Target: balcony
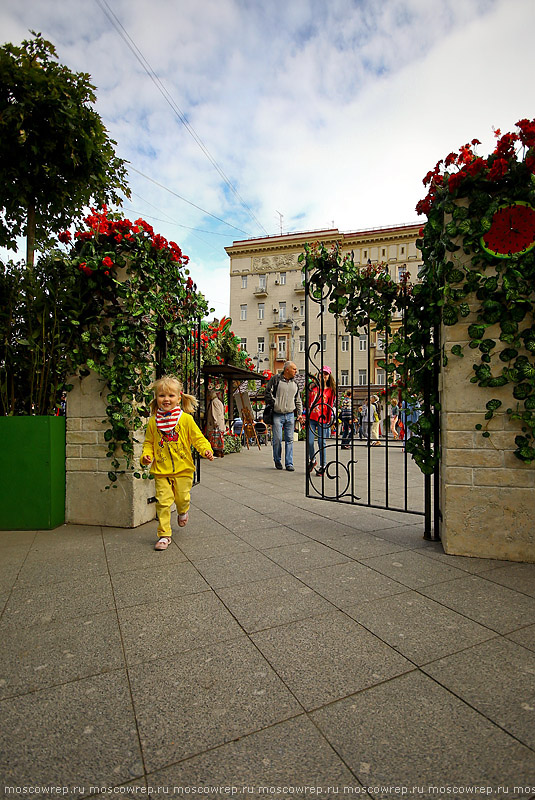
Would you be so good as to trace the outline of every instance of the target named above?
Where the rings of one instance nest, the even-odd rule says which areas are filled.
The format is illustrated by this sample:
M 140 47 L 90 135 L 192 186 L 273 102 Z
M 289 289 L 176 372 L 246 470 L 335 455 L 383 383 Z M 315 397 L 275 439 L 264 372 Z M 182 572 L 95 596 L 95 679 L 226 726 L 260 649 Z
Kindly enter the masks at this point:
M 305 288 L 302 282 L 298 282 L 294 284 L 294 291 L 298 294 L 304 294 L 305 292 Z
M 267 287 L 257 286 L 254 290 L 253 294 L 257 297 L 266 297 L 268 294 Z

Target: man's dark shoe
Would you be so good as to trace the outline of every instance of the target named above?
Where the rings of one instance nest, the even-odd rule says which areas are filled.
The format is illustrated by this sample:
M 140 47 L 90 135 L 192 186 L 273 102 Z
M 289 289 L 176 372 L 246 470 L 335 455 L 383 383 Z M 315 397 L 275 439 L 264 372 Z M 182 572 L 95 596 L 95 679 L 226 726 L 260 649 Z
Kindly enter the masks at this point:
M 290 466 L 286 466 L 286 470 L 289 471 L 295 471 L 295 469 L 293 465 L 288 465 Z
M 281 470 L 283 469 L 282 464 L 280 463 L 275 463 L 275 465 L 276 469 Z

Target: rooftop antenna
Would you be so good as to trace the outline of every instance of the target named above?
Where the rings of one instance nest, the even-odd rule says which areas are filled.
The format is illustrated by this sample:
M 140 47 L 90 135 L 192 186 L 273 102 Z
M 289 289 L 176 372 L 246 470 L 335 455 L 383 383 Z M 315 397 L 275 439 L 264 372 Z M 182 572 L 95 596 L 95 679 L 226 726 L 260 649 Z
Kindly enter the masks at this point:
M 283 231 L 283 214 L 280 212 L 276 211 L 276 212 L 279 216 L 280 235 L 282 235 Z

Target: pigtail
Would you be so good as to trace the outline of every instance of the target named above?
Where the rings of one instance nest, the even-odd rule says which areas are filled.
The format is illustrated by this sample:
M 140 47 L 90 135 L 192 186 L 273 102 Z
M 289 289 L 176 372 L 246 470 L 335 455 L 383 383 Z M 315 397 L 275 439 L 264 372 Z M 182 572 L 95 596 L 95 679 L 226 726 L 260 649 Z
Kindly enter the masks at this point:
M 186 413 L 193 415 L 198 406 L 198 400 L 192 395 L 181 392 L 180 395 L 180 403 L 182 410 Z

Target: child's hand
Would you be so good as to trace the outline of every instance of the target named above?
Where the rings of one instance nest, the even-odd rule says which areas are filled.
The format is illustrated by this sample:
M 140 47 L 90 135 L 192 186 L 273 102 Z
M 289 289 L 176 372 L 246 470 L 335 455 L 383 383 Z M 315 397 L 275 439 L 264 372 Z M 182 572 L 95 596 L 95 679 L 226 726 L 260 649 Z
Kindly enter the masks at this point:
M 148 455 L 146 455 L 141 458 L 141 462 L 139 462 L 143 465 L 148 465 L 152 462 L 152 458 Z
M 214 456 L 212 451 L 210 450 L 206 450 L 204 454 L 204 457 L 210 461 L 212 461 L 214 460 Z

